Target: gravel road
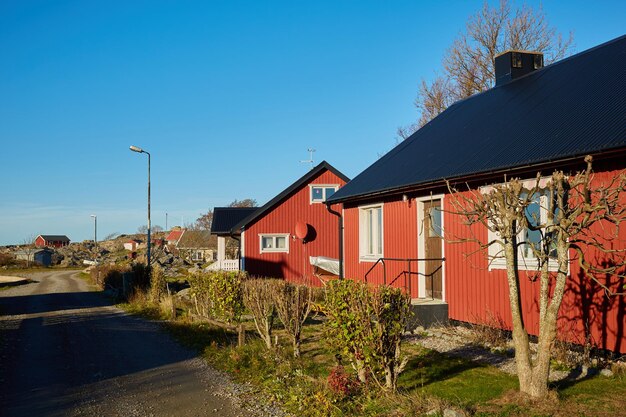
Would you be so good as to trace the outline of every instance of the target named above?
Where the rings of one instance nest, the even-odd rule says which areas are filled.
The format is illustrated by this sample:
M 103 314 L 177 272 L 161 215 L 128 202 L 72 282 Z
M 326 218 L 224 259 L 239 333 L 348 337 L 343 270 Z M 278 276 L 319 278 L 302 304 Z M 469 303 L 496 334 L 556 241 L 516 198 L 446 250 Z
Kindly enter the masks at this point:
M 283 415 L 279 411 L 255 401 L 248 387 L 233 383 L 226 375 L 209 367 L 192 352 L 175 343 L 156 324 L 125 314 L 99 293 L 92 292 L 76 271 L 53 271 L 33 275 L 33 283 L 0 291 L 0 416 L 256 416 Z

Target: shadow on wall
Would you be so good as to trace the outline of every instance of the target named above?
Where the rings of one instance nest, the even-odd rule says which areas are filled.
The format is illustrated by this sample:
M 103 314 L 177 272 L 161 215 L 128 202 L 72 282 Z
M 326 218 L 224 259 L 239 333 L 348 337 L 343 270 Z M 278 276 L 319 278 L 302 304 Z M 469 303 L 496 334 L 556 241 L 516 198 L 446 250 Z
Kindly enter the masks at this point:
M 306 273 L 304 276 L 300 271 L 296 270 L 283 260 L 279 261 L 271 261 L 255 258 L 246 258 L 245 263 L 246 270 L 251 277 L 263 277 L 284 279 L 290 282 L 298 284 L 317 286 L 320 286 L 321 281 L 313 275 L 313 268 L 307 261 L 306 268 Z
M 559 330 L 559 338 L 584 345 L 589 344 L 599 348 L 618 352 L 626 351 L 624 344 L 624 331 L 626 316 L 626 295 L 608 295 L 605 287 L 615 292 L 622 292 L 626 282 L 623 276 L 612 274 L 596 275 L 594 280 L 587 277 L 582 270 L 569 281 L 568 292 L 573 294 L 564 298 L 562 306 Z M 603 268 L 610 268 L 616 265 L 610 259 L 602 259 L 597 262 Z

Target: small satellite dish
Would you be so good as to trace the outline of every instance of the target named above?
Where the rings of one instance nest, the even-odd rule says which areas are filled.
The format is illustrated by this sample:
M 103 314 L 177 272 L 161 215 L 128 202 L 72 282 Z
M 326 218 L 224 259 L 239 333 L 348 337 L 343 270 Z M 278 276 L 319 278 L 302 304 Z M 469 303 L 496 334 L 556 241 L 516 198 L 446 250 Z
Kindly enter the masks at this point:
M 295 233 L 296 237 L 303 240 L 307 237 L 309 230 L 308 225 L 304 222 L 297 222 L 295 229 Z

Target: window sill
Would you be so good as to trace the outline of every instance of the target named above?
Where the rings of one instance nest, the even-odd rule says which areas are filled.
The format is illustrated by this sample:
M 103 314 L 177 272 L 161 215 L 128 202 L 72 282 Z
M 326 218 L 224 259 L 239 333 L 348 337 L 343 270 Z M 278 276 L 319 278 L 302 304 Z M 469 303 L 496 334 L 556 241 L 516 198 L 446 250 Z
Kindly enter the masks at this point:
M 383 258 L 383 255 L 377 256 L 379 255 L 374 255 L 376 256 L 360 256 L 359 261 L 362 262 L 368 262 L 372 263 L 376 262 L 381 258 Z
M 539 270 L 536 259 L 522 259 L 518 260 L 518 270 L 523 271 L 537 271 Z M 506 261 L 502 258 L 498 258 L 489 263 L 489 271 L 496 270 L 507 270 Z M 554 261 L 549 261 L 548 266 L 548 271 L 553 272 L 558 272 L 558 265 L 555 259 Z

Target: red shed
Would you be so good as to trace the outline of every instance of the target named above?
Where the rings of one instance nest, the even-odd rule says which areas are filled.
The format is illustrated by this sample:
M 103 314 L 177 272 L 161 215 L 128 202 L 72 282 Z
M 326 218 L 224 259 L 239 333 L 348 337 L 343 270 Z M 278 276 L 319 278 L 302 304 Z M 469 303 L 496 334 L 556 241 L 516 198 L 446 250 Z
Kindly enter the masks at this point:
M 63 235 L 38 235 L 34 242 L 37 247 L 61 247 L 66 246 L 70 244 L 70 240 L 67 236 Z
M 479 193 L 485 187 L 512 177 L 533 181 L 537 174 L 548 177 L 556 168 L 571 173 L 585 169 L 584 155 L 593 155 L 594 183 L 608 184 L 626 168 L 626 94 L 626 78 L 622 75 L 626 64 L 626 35 L 543 68 L 540 59 L 513 60 L 509 52 L 496 60 L 496 87 L 454 104 L 361 173 L 328 200 L 336 211 L 343 207 L 345 277 L 390 284 L 407 288 L 415 299 L 446 306 L 449 319 L 512 328 L 505 266 L 498 254 L 479 252 L 476 244 L 454 242 L 469 235 L 471 230 L 452 209 L 446 181 Z M 572 252 L 566 293 L 559 314 L 559 338 L 582 344 L 590 340 L 596 347 L 626 353 L 626 295 L 606 297 L 602 284 L 615 292 L 624 292 L 624 276 L 608 275 L 596 283 L 584 277 Z M 524 320 L 530 333 L 537 334 L 539 329 L 538 310 L 539 280 L 533 279 L 536 264 L 531 251 L 520 245 L 517 268 L 531 272 L 520 278 Z M 493 241 L 486 229 L 473 225 L 470 234 L 484 242 Z M 537 203 L 528 206 L 543 217 L 549 196 L 539 196 Z M 612 249 L 626 249 L 626 228 L 622 227 Z M 605 256 L 587 252 L 587 257 L 604 263 Z M 530 62 L 530 68 L 506 68 Z M 597 233 L 612 233 L 598 228 Z
M 241 253 L 241 267 L 251 275 L 284 278 L 291 281 L 316 284 L 320 282 L 312 276 L 313 268 L 310 263 L 310 257 L 320 256 L 338 259 L 338 218 L 327 210 L 325 201 L 347 182 L 348 178 L 325 161 L 315 167 L 266 204 L 255 211 L 235 226 L 231 232 L 240 235 Z

